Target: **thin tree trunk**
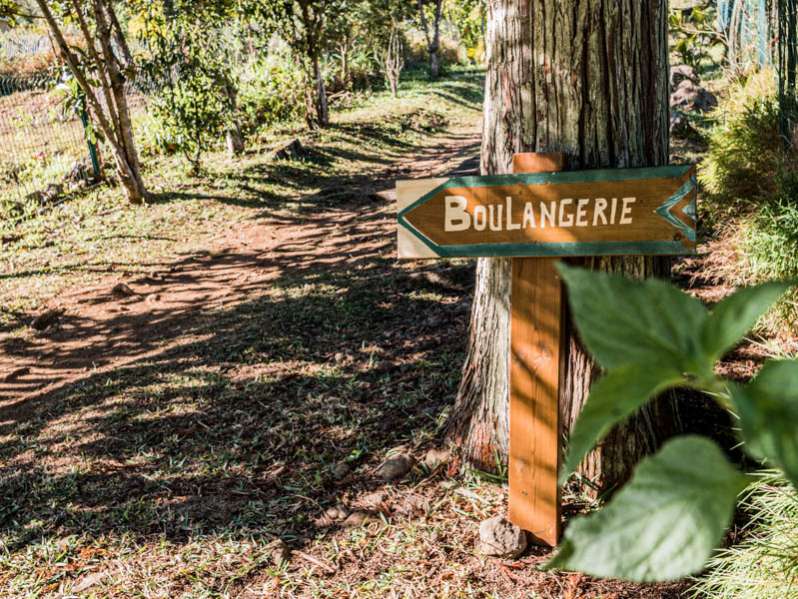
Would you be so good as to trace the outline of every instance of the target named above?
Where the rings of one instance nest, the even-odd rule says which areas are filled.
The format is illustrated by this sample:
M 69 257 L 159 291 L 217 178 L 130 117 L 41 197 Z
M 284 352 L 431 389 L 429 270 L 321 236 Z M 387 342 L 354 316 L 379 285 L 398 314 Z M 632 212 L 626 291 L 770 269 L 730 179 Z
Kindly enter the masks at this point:
M 514 153 L 532 151 L 563 151 L 570 169 L 666 165 L 668 158 L 668 73 L 667 2 L 663 0 L 490 0 L 486 41 L 488 65 L 482 157 L 483 174 L 509 173 Z M 486 469 L 506 460 L 508 420 L 509 293 L 510 273 L 507 260 L 484 259 L 479 262 L 468 354 L 458 399 L 447 429 L 468 460 Z M 674 427 L 675 414 L 669 401 L 658 402 L 612 433 L 586 461 L 582 472 L 598 488 L 607 489 L 624 480 L 641 456 L 653 450 Z M 597 373 L 569 324 L 566 365 L 560 401 L 564 425 L 569 430 L 587 398 L 588 390 Z M 585 263 L 605 270 L 622 271 L 640 277 L 668 272 L 661 260 L 639 257 L 590 259 Z
M 430 67 L 430 77 L 434 79 L 439 77 L 440 73 L 440 23 L 442 18 L 443 0 L 432 0 L 436 3 L 431 32 L 429 23 L 425 13 L 424 8 L 429 0 L 419 0 L 418 5 L 419 15 L 421 26 L 426 38 L 428 50 Z
M 441 69 L 440 56 L 440 27 L 442 16 L 443 0 L 436 0 L 436 7 L 433 27 L 432 42 L 429 49 L 430 51 L 430 70 L 432 78 L 439 78 Z
M 229 156 L 237 156 L 244 152 L 245 146 L 244 136 L 242 130 L 238 117 L 238 91 L 233 81 L 228 78 L 225 83 L 225 91 L 228 101 L 228 109 L 230 113 L 230 121 L 225 133 L 227 150 Z
M 94 0 L 95 17 L 104 60 L 103 63 L 107 71 L 119 121 L 119 139 L 125 156 L 117 156 L 117 162 L 120 167 L 120 178 L 128 199 L 132 203 L 143 203 L 149 196 L 143 181 L 140 163 L 133 136 L 132 122 L 125 89 L 125 78 L 120 70 L 110 42 L 110 27 L 108 15 L 114 9 L 104 0 Z
M 329 125 L 329 110 L 326 89 L 318 55 L 315 55 L 313 59 L 314 80 L 315 88 L 315 105 L 317 122 L 320 127 L 325 127 Z
M 339 49 L 341 61 L 341 71 L 340 75 L 342 84 L 344 88 L 349 88 L 350 80 L 350 70 L 349 61 L 351 45 L 351 39 L 347 33 L 339 45 Z
M 440 75 L 440 59 L 439 50 L 437 46 L 431 48 L 429 52 L 430 56 L 430 77 L 434 79 L 438 78 Z
M 100 75 L 102 89 L 105 97 L 106 107 L 105 111 L 81 65 L 73 53 L 50 9 L 45 0 L 36 1 L 72 73 L 85 94 L 88 103 L 97 124 L 114 151 L 118 173 L 129 201 L 140 204 L 147 198 L 148 194 L 142 180 L 137 156 L 132 140 L 132 131 L 129 114 L 123 88 L 119 88 L 118 83 L 121 77 L 110 49 L 108 22 L 101 14 L 102 23 L 97 22 L 98 32 L 104 56 L 99 56 L 81 10 L 77 10 L 76 17 L 85 36 L 90 57 Z M 127 128 L 120 125 L 127 122 Z M 95 0 L 95 12 L 98 7 Z M 133 160 L 131 164 L 131 147 Z

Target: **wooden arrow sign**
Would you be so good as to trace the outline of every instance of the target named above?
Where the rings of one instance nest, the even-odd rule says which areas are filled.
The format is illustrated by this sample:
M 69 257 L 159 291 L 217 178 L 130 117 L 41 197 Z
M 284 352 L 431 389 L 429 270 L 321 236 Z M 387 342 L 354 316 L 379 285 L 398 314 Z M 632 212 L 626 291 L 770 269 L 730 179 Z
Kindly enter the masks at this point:
M 696 249 L 696 205 L 697 187 L 694 165 L 635 169 L 622 169 L 510 175 L 397 182 L 397 195 L 399 202 L 399 258 L 474 257 L 552 257 L 618 255 L 677 255 L 694 253 Z

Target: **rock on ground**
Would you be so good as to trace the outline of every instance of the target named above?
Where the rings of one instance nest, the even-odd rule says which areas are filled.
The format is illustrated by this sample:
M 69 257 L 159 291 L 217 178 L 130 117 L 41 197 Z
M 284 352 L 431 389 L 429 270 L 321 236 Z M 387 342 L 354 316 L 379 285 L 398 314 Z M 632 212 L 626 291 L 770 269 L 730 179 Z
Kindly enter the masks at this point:
M 271 560 L 275 566 L 279 566 L 283 563 L 289 561 L 291 552 L 287 544 L 281 539 L 275 539 L 266 546 L 266 550 Z
M 482 521 L 479 531 L 479 538 L 477 544 L 477 549 L 480 554 L 505 559 L 514 559 L 520 556 L 526 549 L 528 545 L 528 540 L 525 532 L 501 516 Z
M 38 331 L 44 331 L 57 323 L 60 318 L 63 314 L 63 310 L 49 310 L 37 316 L 31 323 L 32 328 Z
M 136 295 L 136 294 L 131 287 L 124 283 L 118 283 L 113 287 L 111 292 L 113 296 L 118 297 L 131 297 Z
M 350 516 L 350 510 L 345 506 L 340 504 L 329 508 L 318 518 L 313 522 L 317 528 L 328 528 L 343 521 Z
M 449 462 L 451 458 L 451 451 L 447 449 L 433 448 L 427 451 L 423 459 L 423 463 L 426 468 L 432 471 L 440 466 Z
M 671 96 L 670 101 L 671 109 L 686 112 L 708 112 L 717 107 L 718 103 L 717 98 L 709 91 L 689 80 L 683 80 Z
M 295 160 L 307 156 L 307 151 L 299 140 L 300 139 L 295 139 L 276 150 L 273 156 L 274 160 Z
M 391 482 L 396 481 L 404 477 L 412 468 L 414 464 L 413 458 L 407 454 L 400 454 L 389 458 L 377 469 L 376 474 L 386 482 Z
M 693 67 L 686 65 L 676 65 L 671 68 L 670 77 L 670 85 L 671 93 L 675 92 L 676 90 L 683 81 L 688 80 L 697 85 L 700 83 L 700 79 Z
M 338 462 L 332 469 L 332 476 L 335 482 L 340 482 L 348 476 L 352 471 L 351 466 L 345 462 Z

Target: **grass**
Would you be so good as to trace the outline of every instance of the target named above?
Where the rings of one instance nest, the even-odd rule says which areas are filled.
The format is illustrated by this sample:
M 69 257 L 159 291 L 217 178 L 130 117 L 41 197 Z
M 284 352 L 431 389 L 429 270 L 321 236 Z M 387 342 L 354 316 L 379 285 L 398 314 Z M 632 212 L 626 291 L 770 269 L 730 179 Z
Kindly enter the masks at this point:
M 751 518 L 747 526 L 742 532 L 742 541 L 722 552 L 711 561 L 709 574 L 697 581 L 693 596 L 702 599 L 725 599 L 731 597 L 742 599 L 783 599 L 798 595 L 798 528 L 794 525 L 798 518 L 798 499 L 794 490 L 785 480 L 775 473 L 764 473 L 750 489 L 744 508 Z
M 36 311 L 44 301 L 69 286 L 85 286 L 111 274 L 128 276 L 158 268 L 160 259 L 180 253 L 200 250 L 219 222 L 237 223 L 259 216 L 277 219 L 314 210 L 336 201 L 335 193 L 347 194 L 347 186 L 368 184 L 373 170 L 384 168 L 424 142 L 436 128 L 461 126 L 464 118 L 473 120 L 479 107 L 479 75 L 446 81 L 432 86 L 421 80 L 407 82 L 398 101 L 381 92 L 361 99 L 361 105 L 336 115 L 333 128 L 309 135 L 299 123 L 267 131 L 250 140 L 246 155 L 232 161 L 220 150 L 205 157 L 205 171 L 201 177 L 192 176 L 187 165 L 178 157 L 155 157 L 147 162 L 146 182 L 157 198 L 152 205 L 138 208 L 122 204 L 120 190 L 105 188 L 91 190 L 35 219 L 17 224 L 11 221 L 0 221 L 0 237 L 8 240 L 0 248 L 0 305 L 8 315 Z M 314 151 L 306 160 L 279 164 L 270 160 L 271 151 L 282 142 L 297 136 Z

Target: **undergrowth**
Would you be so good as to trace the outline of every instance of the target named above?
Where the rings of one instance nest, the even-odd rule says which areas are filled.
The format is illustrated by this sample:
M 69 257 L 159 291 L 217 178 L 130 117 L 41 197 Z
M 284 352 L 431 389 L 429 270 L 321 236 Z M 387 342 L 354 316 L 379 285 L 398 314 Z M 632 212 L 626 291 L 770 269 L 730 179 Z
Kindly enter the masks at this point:
M 788 279 L 798 277 L 798 208 L 794 200 L 798 195 L 798 154 L 794 140 L 785 140 L 780 133 L 779 122 L 780 116 L 773 70 L 764 70 L 736 87 L 721 105 L 718 113 L 723 119 L 710 135 L 708 152 L 699 177 L 707 196 L 702 209 L 702 221 L 733 246 L 734 260 L 714 261 L 712 268 L 720 278 L 733 285 L 750 285 L 776 279 Z M 793 292 L 780 302 L 761 324 L 761 331 L 773 333 L 795 328 L 797 295 Z
M 787 599 L 798 595 L 798 528 L 795 524 L 798 519 L 798 496 L 795 491 L 785 480 L 774 473 L 762 473 L 759 480 L 750 488 L 745 504 L 746 510 L 752 518 L 743 532 L 744 540 L 718 554 L 711 562 L 709 574 L 697 581 L 693 596 L 697 599 Z
M 710 205 L 714 208 L 732 205 L 737 203 L 756 204 L 780 195 L 783 177 L 795 170 L 798 161 L 792 147 L 788 148 L 779 132 L 779 108 L 777 98 L 774 72 L 765 69 L 737 87 L 721 105 L 717 113 L 722 116 L 722 120 L 709 136 L 709 147 L 700 175 L 700 180 L 709 197 Z

